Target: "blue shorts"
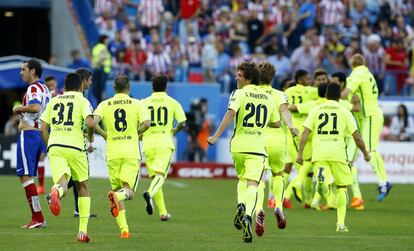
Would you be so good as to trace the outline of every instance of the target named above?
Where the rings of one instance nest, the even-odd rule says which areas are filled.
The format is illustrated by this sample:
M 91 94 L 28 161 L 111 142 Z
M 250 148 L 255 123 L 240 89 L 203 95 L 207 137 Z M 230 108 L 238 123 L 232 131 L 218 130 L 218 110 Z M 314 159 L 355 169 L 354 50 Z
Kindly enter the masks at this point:
M 37 168 L 39 160 L 42 150 L 42 146 L 43 142 L 41 136 L 41 132 L 34 130 L 20 131 L 17 146 L 17 169 L 16 167 L 17 176 L 29 176 L 33 177 L 37 175 Z
M 47 155 L 47 147 L 43 140 L 41 140 L 41 153 L 44 153 L 42 154 Z

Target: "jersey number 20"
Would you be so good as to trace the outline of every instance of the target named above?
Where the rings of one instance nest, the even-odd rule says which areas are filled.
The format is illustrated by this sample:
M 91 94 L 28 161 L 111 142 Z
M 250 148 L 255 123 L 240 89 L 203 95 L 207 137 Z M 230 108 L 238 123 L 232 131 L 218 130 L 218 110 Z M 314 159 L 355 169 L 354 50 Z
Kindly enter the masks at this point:
M 265 105 L 261 104 L 257 105 L 257 107 L 252 103 L 247 103 L 245 107 L 245 110 L 249 113 L 244 117 L 243 122 L 243 127 L 254 127 L 255 124 L 258 127 L 263 128 L 265 125 L 267 118 L 267 108 Z M 254 124 L 251 120 L 252 117 L 254 117 Z

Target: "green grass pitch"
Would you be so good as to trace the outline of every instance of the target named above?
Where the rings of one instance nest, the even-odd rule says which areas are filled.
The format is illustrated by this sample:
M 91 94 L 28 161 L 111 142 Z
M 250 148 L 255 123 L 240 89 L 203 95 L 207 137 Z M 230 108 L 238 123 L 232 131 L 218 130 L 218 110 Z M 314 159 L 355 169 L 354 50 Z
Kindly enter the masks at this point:
M 196 180 L 174 179 L 167 180 L 164 187 L 167 208 L 172 215 L 170 222 L 160 222 L 157 209 L 152 217 L 146 214 L 142 194 L 149 184 L 149 179 L 141 179 L 135 200 L 127 201 L 127 218 L 133 238 L 125 240 L 119 238 L 119 231 L 115 220 L 110 214 L 107 194 L 110 188 L 108 180 L 102 179 L 90 179 L 92 210 L 99 217 L 90 219 L 89 224 L 90 243 L 86 244 L 76 242 L 78 219 L 73 217 L 73 196 L 71 190 L 62 201 L 62 211 L 58 217 L 54 217 L 50 212 L 42 195 L 42 205 L 48 228 L 28 230 L 18 228 L 29 221 L 30 214 L 23 191 L 17 177 L 9 176 L 0 176 L 1 201 L 0 250 L 308 250 L 409 250 L 414 248 L 414 185 L 395 185 L 390 194 L 382 203 L 376 203 L 376 185 L 363 185 L 361 189 L 366 201 L 366 210 L 361 212 L 348 210 L 346 222 L 351 232 L 339 234 L 335 232 L 336 211 L 320 212 L 303 208 L 298 204 L 294 204 L 295 209 L 285 210 L 288 222 L 285 230 L 277 229 L 271 210 L 266 208 L 265 233 L 261 239 L 254 235 L 253 243 L 247 244 L 242 242 L 241 231 L 235 229 L 232 224 L 236 203 L 236 180 Z M 48 177 L 46 186 L 50 189 L 51 181 Z

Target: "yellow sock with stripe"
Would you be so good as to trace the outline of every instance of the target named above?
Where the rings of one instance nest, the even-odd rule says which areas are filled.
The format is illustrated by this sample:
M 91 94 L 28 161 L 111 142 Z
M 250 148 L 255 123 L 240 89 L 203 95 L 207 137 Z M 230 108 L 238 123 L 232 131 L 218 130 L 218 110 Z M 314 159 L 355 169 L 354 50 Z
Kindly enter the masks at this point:
M 250 216 L 251 217 L 254 215 L 258 201 L 258 187 L 256 186 L 251 185 L 247 187 L 246 196 L 246 215 Z
M 119 202 L 120 201 L 126 200 L 127 196 L 127 191 L 124 189 L 120 189 L 119 191 L 115 192 L 115 193 Z
M 159 211 L 160 217 L 161 215 L 165 215 L 167 214 L 167 210 L 165 206 L 164 195 L 163 197 L 163 192 L 162 188 L 160 189 L 159 189 L 157 193 L 154 195 L 153 200 L 155 203 Z
M 284 191 L 285 190 L 284 183 L 284 179 L 282 176 L 278 175 L 273 177 L 273 192 L 275 197 L 276 207 L 283 211 L 283 207 Z
M 319 192 L 319 196 L 320 195 L 322 199 L 324 199 L 328 201 L 329 191 L 329 187 L 327 183 L 325 182 L 323 182 L 317 181 L 316 188 L 318 194 Z
M 56 188 L 57 189 L 59 194 L 59 198 L 63 198 L 62 197 L 64 194 L 64 188 L 59 184 L 55 184 L 54 183 L 53 188 Z
M 164 176 L 160 175 L 156 175 L 152 181 L 148 190 L 149 193 L 152 198 L 160 189 L 161 189 L 163 185 L 165 180 Z
M 362 195 L 360 189 L 358 178 L 358 171 L 356 167 L 354 166 L 352 166 L 351 169 L 353 177 L 353 181 L 352 186 L 353 197 L 357 197 L 362 199 Z
M 247 202 L 245 201 L 247 189 L 247 184 L 245 180 L 239 180 L 237 186 L 237 198 L 238 204 L 242 203 L 244 204 Z
M 126 215 L 126 210 L 124 209 L 122 210 L 120 210 L 118 216 L 116 218 L 117 223 L 122 233 L 123 232 L 129 232 L 129 228 L 127 224 Z
M 264 181 L 260 181 L 257 191 L 258 197 L 257 199 L 256 212 L 258 212 L 263 209 L 264 196 L 265 190 L 265 185 Z
M 387 175 L 385 170 L 384 163 L 382 157 L 380 153 L 376 151 L 370 153 L 371 157 L 370 163 L 373 168 L 375 174 L 378 176 L 380 185 L 384 185 L 386 183 L 387 179 Z
M 338 188 L 336 192 L 337 198 L 337 224 L 345 224 L 346 209 L 347 203 L 347 189 L 345 188 Z
M 79 231 L 82 232 L 87 233 L 87 227 L 90 214 L 90 209 L 91 201 L 90 197 L 80 197 L 78 198 L 79 218 Z

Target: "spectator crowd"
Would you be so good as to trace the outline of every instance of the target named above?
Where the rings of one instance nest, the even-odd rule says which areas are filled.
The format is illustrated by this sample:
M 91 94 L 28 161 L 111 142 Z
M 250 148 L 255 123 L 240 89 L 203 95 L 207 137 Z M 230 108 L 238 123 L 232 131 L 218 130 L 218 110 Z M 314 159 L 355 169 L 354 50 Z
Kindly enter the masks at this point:
M 149 80 L 152 74 L 161 73 L 167 74 L 171 80 L 181 82 L 217 82 L 221 84 L 223 92 L 228 92 L 235 88 L 234 69 L 243 60 L 269 60 L 277 69 L 275 83 L 278 87 L 283 79 L 290 78 L 297 69 L 304 69 L 311 73 L 316 69 L 323 68 L 329 73 L 338 71 L 349 72 L 349 59 L 355 53 L 362 53 L 367 59 L 370 70 L 374 73 L 382 95 L 413 95 L 414 75 L 413 57 L 414 37 L 413 29 L 414 15 L 412 0 L 272 0 L 107 0 L 95 0 L 93 3 L 97 26 L 110 55 L 110 69 L 106 72 L 111 76 L 124 72 L 136 80 Z

